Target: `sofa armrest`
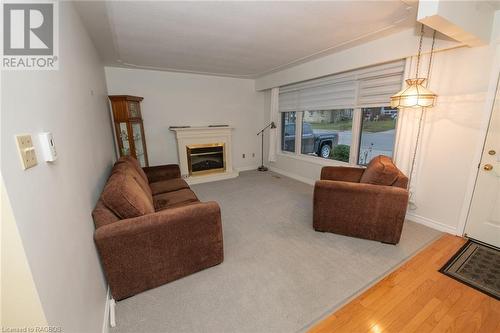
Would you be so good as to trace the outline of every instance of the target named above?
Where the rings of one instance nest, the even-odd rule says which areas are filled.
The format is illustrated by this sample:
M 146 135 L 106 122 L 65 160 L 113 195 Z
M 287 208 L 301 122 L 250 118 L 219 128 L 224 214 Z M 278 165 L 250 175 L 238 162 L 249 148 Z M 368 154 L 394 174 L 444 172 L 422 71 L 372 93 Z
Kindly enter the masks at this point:
M 143 167 L 143 171 L 144 171 L 148 179 L 149 183 L 176 178 L 181 178 L 180 167 L 176 164 L 169 164 L 167 165 L 156 166 L 148 167 Z
M 365 168 L 353 167 L 327 166 L 322 168 L 321 173 L 321 180 L 342 181 L 359 183 Z
M 321 180 L 315 183 L 314 197 L 313 225 L 316 230 L 323 231 L 329 231 L 363 238 L 376 239 L 393 244 L 398 243 L 406 213 L 409 194 L 407 190 L 399 187 L 375 185 L 371 184 Z
M 205 202 L 169 209 L 139 217 L 123 220 L 100 227 L 96 231 L 94 237 L 103 265 L 106 277 L 110 286 L 113 297 L 118 300 L 131 296 L 140 292 L 166 283 L 208 267 L 218 264 L 223 261 L 222 231 L 221 218 L 219 205 L 215 202 Z

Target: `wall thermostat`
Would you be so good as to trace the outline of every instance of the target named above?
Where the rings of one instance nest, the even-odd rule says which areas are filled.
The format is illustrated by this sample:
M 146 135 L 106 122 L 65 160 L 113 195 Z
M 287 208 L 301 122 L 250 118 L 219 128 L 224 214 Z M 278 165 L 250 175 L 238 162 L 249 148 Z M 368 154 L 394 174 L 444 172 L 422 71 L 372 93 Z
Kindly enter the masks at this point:
M 55 143 L 51 132 L 44 132 L 39 134 L 39 136 L 41 143 L 43 157 L 44 157 L 45 161 L 50 162 L 54 162 L 57 158 L 57 152 L 55 147 Z

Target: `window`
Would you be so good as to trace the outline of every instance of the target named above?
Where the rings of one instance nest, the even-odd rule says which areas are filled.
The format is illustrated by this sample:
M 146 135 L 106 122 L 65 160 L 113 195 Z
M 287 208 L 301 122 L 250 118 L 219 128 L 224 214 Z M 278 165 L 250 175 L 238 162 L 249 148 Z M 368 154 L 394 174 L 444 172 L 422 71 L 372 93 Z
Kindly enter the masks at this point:
M 282 136 L 281 147 L 282 151 L 295 152 L 295 147 L 296 125 L 296 112 L 283 112 L 281 115 L 281 130 Z
M 373 157 L 380 155 L 393 156 L 393 151 L 395 140 L 395 134 L 397 115 L 397 109 L 393 109 L 388 107 L 379 107 L 375 108 L 366 108 L 362 109 L 362 122 L 358 160 L 358 164 L 363 165 L 368 164 Z
M 376 155 L 386 155 L 392 157 L 394 148 L 397 117 L 397 110 L 389 108 L 390 96 L 401 89 L 405 62 L 403 60 L 361 69 L 281 87 L 279 95 L 279 110 L 281 114 L 281 150 L 308 158 L 329 159 L 353 164 L 366 165 Z
M 301 153 L 307 155 L 318 156 L 324 158 L 342 161 L 349 162 L 349 152 L 352 140 L 352 131 L 353 109 L 342 109 L 340 110 L 324 110 L 304 113 L 302 121 L 302 132 Z

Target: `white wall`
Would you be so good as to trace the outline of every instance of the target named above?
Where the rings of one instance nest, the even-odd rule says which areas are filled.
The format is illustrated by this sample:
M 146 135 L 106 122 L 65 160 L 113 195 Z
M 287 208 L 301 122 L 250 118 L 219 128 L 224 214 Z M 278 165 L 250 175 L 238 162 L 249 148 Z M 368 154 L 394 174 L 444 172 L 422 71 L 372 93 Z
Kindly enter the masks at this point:
M 462 48 L 435 54 L 430 87 L 439 96 L 435 107 L 427 110 L 417 169 L 414 199 L 418 208 L 410 213 L 417 221 L 437 223 L 444 231 L 461 233 L 460 226 L 463 222 L 464 214 L 469 207 L 468 187 L 477 170 L 477 155 L 482 149 L 481 142 L 485 129 L 485 121 L 491 111 L 488 94 L 492 84 L 491 77 L 495 70 L 498 78 L 498 70 L 495 66 L 495 47 Z
M 297 82 L 356 69 L 366 66 L 388 62 L 398 59 L 403 59 L 417 53 L 419 38 L 419 32 L 414 29 L 409 29 L 381 38 L 347 49 L 322 57 L 276 72 L 271 73 L 255 79 L 255 86 L 256 90 L 264 90 Z M 436 50 L 440 50 L 449 49 L 461 46 L 461 44 L 446 37 L 438 34 L 438 40 L 436 44 Z M 429 28 L 424 37 L 424 44 L 430 46 L 432 34 Z
M 460 233 L 467 209 L 471 184 L 474 177 L 474 169 L 477 165 L 477 156 L 481 149 L 480 145 L 485 129 L 485 121 L 490 111 L 491 100 L 487 99 L 493 86 L 492 73 L 499 70 L 495 64 L 495 44 L 486 47 L 470 48 L 461 47 L 440 52 L 435 55 L 430 88 L 439 95 L 436 107 L 428 110 L 423 139 L 421 143 L 422 152 L 417 171 L 415 199 L 418 207 L 408 215 L 417 221 L 451 233 Z M 322 165 L 278 154 L 277 161 L 270 165 L 276 170 L 312 184 L 318 178 Z M 301 78 L 309 76 L 308 70 L 317 75 L 321 68 L 316 65 L 325 62 L 325 75 L 338 64 L 334 64 L 335 57 L 329 55 L 329 59 L 320 59 L 314 64 L 303 63 L 299 69 L 289 69 L 284 73 L 275 73 L 255 84 L 262 87 L 273 82 L 287 82 L 291 77 Z M 357 65 L 366 66 L 374 64 L 373 60 L 381 58 L 379 52 L 385 54 L 385 49 L 380 48 L 380 52 L 374 43 L 372 51 L 359 55 L 354 61 Z M 270 119 L 268 103 L 266 107 L 266 119 Z M 397 45 L 404 45 L 403 39 L 400 44 L 394 41 Z M 343 65 L 349 66 L 344 60 Z
M 144 97 L 141 107 L 144 123 L 150 165 L 158 165 L 168 163 L 178 163 L 178 157 L 175 137 L 173 132 L 169 130 L 169 126 L 189 125 L 194 126 L 204 126 L 212 124 L 227 124 L 234 127 L 233 136 L 233 165 L 234 169 L 249 168 L 256 168 L 260 163 L 260 141 L 256 134 L 264 125 L 264 93 L 255 91 L 253 80 L 146 70 L 105 67 L 108 90 L 110 94 L 122 94 L 135 95 Z M 246 154 L 246 158 L 242 158 L 242 154 Z M 256 157 L 251 157 L 254 152 Z
M 1 281 L 0 288 L 1 292 L 0 317 L 0 327 L 23 327 L 46 326 L 47 322 L 32 275 L 13 214 L 10 201 L 6 193 L 3 178 L 0 174 L 1 216 L 0 236 L 1 246 Z
M 64 332 L 99 332 L 102 328 L 106 291 L 106 287 L 93 240 L 94 228 L 91 213 L 114 159 L 114 153 L 103 66 L 71 3 L 60 2 L 60 69 L 56 71 L 30 71 L 2 72 L 1 155 L 1 169 L 17 225 L 40 299 L 49 325 L 62 326 Z M 18 157 L 14 136 L 18 133 L 32 133 L 39 163 L 36 167 L 23 171 Z M 43 163 L 37 134 L 43 131 L 53 132 L 59 158 L 54 164 Z
M 483 46 L 489 44 L 493 25 L 495 11 L 492 4 L 482 0 L 468 1 L 458 1 L 436 0 L 434 1 L 421 1 L 418 5 L 418 21 L 441 32 L 452 38 L 469 46 Z

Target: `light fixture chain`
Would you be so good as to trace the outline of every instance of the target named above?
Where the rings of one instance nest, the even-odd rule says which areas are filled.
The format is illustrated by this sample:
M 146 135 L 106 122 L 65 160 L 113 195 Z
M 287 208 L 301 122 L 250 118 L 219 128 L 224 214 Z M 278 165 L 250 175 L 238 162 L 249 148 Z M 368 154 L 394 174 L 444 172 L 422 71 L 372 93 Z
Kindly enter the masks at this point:
M 411 168 L 410 168 L 408 184 L 408 189 L 410 193 L 410 199 L 412 199 L 414 193 L 413 192 L 411 187 L 412 185 L 413 175 L 416 162 L 416 160 L 420 139 L 422 128 L 423 121 L 423 117 L 425 109 L 423 106 L 421 109 L 418 126 L 417 135 L 415 143 L 415 147 L 413 152 Z
M 421 27 L 420 36 L 419 47 L 417 55 L 416 74 L 416 78 L 419 78 L 419 76 L 420 62 L 422 49 L 424 30 L 424 26 L 422 23 Z
M 427 73 L 426 87 L 428 86 L 432 62 L 434 50 L 436 35 L 436 30 L 434 30 L 433 34 L 431 47 L 430 56 Z

